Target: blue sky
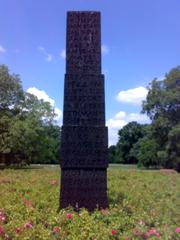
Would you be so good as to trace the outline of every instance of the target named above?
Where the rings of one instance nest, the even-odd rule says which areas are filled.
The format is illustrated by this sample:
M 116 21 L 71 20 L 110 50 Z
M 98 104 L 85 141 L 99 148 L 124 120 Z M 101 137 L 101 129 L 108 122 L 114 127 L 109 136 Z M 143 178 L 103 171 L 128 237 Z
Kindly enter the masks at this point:
M 101 11 L 102 25 L 102 70 L 105 75 L 106 85 L 106 118 L 109 129 L 109 145 L 117 142 L 117 131 L 128 122 L 132 120 L 136 120 L 143 123 L 148 121 L 147 117 L 140 115 L 141 106 L 141 102 L 145 97 L 147 93 L 145 88 L 154 77 L 161 78 L 173 67 L 179 65 L 180 57 L 180 0 L 174 0 L 83 0 L 0 0 L 0 64 L 6 64 L 12 72 L 20 74 L 24 89 L 35 94 L 39 97 L 50 101 L 59 115 L 59 122 L 61 122 L 63 105 L 63 91 L 65 67 L 64 51 L 65 47 L 66 12 L 70 10 L 96 10 Z

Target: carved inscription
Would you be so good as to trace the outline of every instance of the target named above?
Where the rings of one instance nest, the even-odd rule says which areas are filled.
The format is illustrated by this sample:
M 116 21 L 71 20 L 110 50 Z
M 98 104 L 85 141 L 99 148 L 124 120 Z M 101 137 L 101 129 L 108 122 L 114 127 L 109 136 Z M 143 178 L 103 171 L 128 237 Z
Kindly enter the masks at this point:
M 67 32 L 67 54 L 66 71 L 70 73 L 76 73 L 80 72 L 89 73 L 101 73 L 101 54 L 100 37 L 101 39 L 99 28 L 100 30 L 100 14 L 92 12 L 91 14 L 84 13 L 78 14 L 80 13 L 73 13 L 69 12 L 67 19 L 67 23 L 68 27 Z
M 61 167 L 78 168 L 105 168 L 108 166 L 107 159 L 107 128 L 101 127 L 92 127 L 68 126 L 64 126 L 62 130 L 62 141 L 61 145 L 62 149 L 61 153 L 62 159 L 61 163 Z
M 66 74 L 65 79 L 64 103 L 64 124 L 69 125 L 99 125 L 104 126 L 105 122 L 104 89 L 104 75 L 88 75 L 84 74 L 78 75 Z

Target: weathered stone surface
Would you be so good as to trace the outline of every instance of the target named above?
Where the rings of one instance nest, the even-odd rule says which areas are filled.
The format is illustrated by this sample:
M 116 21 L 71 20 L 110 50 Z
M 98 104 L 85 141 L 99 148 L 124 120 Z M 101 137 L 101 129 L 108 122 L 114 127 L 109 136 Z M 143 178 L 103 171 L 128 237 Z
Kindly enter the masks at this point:
M 106 170 L 108 166 L 107 157 L 108 138 L 107 127 L 105 127 L 105 110 L 104 87 L 104 75 L 101 74 L 101 45 L 100 22 L 100 12 L 68 12 L 67 17 L 66 71 L 65 77 L 64 94 L 63 124 L 62 131 L 61 158 L 61 182 L 60 207 L 64 208 L 70 205 L 76 208 L 86 207 L 87 209 L 92 210 L 98 206 L 100 208 L 105 208 L 108 206 L 107 195 L 107 183 Z

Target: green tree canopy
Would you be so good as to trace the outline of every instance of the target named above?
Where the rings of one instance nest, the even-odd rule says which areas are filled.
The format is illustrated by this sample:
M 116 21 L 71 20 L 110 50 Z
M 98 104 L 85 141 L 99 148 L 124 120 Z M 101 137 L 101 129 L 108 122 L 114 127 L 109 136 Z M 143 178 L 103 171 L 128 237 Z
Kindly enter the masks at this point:
M 142 112 L 147 114 L 152 120 L 152 134 L 155 141 L 158 146 L 158 151 L 157 153 L 162 163 L 166 167 L 173 167 L 180 171 L 180 161 L 179 142 L 179 135 L 180 113 L 180 65 L 179 67 L 174 68 L 168 73 L 166 74 L 164 79 L 160 81 L 156 79 L 153 80 L 150 86 L 146 101 L 143 102 L 143 108 Z
M 116 161 L 116 146 L 115 145 L 111 145 L 108 149 L 108 157 L 109 163 L 115 163 Z
M 0 108 L 1 114 L 8 110 L 15 110 L 18 108 L 20 108 L 20 106 L 24 100 L 24 92 L 22 88 L 20 79 L 19 75 L 11 74 L 10 75 L 8 67 L 4 65 L 0 65 Z
M 116 148 L 117 153 L 117 157 L 121 162 L 128 163 L 137 163 L 137 161 L 136 157 L 130 154 L 130 152 L 133 146 L 138 140 L 144 136 L 145 132 L 144 125 L 138 123 L 134 121 L 132 121 L 126 125 L 118 132 L 119 138 Z
M 24 91 L 22 87 L 19 75 L 10 74 L 9 69 L 4 65 L 0 65 L 0 162 L 3 162 L 8 165 L 13 163 L 22 164 L 26 164 L 39 162 L 54 163 L 59 161 L 60 133 L 60 127 L 53 125 L 55 114 L 53 107 L 47 102 L 40 100 L 35 96 Z

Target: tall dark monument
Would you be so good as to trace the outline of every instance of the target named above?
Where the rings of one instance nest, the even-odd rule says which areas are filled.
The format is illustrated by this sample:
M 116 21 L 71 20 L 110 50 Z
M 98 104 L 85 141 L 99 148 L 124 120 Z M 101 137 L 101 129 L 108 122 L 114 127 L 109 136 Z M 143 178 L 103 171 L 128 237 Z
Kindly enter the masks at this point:
M 104 75 L 101 74 L 101 39 L 100 12 L 88 11 L 82 12 L 68 12 L 67 17 L 66 61 L 66 68 L 64 92 L 64 103 L 63 120 L 61 150 L 61 180 L 60 207 L 64 208 L 70 205 L 76 208 L 80 208 L 84 207 L 90 210 L 97 208 L 105 208 L 108 206 L 107 195 L 107 169 L 108 165 L 107 154 L 107 127 L 105 127 L 105 109 L 104 86 Z

